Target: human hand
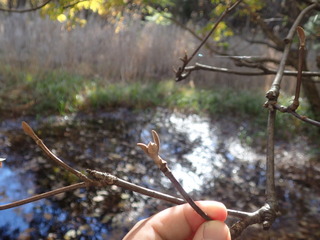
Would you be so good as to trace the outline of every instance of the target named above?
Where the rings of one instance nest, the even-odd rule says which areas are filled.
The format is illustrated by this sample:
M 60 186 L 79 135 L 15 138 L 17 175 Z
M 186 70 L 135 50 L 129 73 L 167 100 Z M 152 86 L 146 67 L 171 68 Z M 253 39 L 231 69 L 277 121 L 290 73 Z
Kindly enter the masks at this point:
M 196 204 L 215 221 L 206 221 L 193 210 L 189 204 L 180 205 L 166 209 L 158 213 L 151 217 L 138 222 L 124 238 L 124 240 L 192 240 L 231 240 L 229 229 L 227 225 L 224 222 L 227 216 L 227 211 L 225 206 L 221 203 L 213 201 L 200 201 Z

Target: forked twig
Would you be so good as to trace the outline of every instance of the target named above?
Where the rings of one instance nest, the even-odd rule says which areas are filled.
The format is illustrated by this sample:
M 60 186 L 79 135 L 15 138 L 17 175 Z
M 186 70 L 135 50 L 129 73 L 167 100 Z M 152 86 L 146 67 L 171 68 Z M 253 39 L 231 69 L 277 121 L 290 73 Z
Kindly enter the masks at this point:
M 186 52 L 183 58 L 179 58 L 182 62 L 182 66 L 180 67 L 176 70 L 174 70 L 176 74 L 176 80 L 177 82 L 182 80 L 188 77 L 191 72 L 185 69 L 188 64 L 193 58 L 201 48 L 207 41 L 214 31 L 215 31 L 219 24 L 229 12 L 231 12 L 236 6 L 242 2 L 242 0 L 238 0 L 232 5 L 227 7 L 226 9 L 219 17 L 216 21 L 212 28 L 205 38 L 202 41 L 199 45 L 193 52 L 189 58 Z
M 155 163 L 164 174 L 171 181 L 174 186 L 180 193 L 183 197 L 190 205 L 200 216 L 206 220 L 212 220 L 209 216 L 200 209 L 185 190 L 183 188 L 179 182 L 176 179 L 167 165 L 167 162 L 160 157 L 159 155 L 160 143 L 160 139 L 156 131 L 152 130 L 152 134 L 154 142 L 149 142 L 149 144 L 148 145 L 141 143 L 136 144 L 152 159 L 153 159 Z
M 287 59 L 290 51 L 292 39 L 297 28 L 302 19 L 308 12 L 317 7 L 317 3 L 315 3 L 302 10 L 301 12 L 298 16 L 290 29 L 288 34 L 285 39 L 285 46 L 281 61 L 276 75 L 269 91 L 267 92 L 266 97 L 271 101 L 277 101 L 280 91 L 280 87 L 283 76 Z
M 281 61 L 276 75 L 270 89 L 266 94 L 268 100 L 265 105 L 268 110 L 267 137 L 267 145 L 266 168 L 266 192 L 267 202 L 270 206 L 270 210 L 266 216 L 263 222 L 263 226 L 266 230 L 270 227 L 275 220 L 278 214 L 278 204 L 276 196 L 275 187 L 275 177 L 274 173 L 275 169 L 274 160 L 274 150 L 275 142 L 274 138 L 275 134 L 276 105 L 280 92 L 280 87 L 286 63 L 290 50 L 292 40 L 295 32 L 300 22 L 304 16 L 306 14 L 318 5 L 316 4 L 312 4 L 304 9 L 299 15 L 296 19 L 291 28 L 285 40 L 285 46 Z
M 299 99 L 301 87 L 302 79 L 302 74 L 303 64 L 305 56 L 305 45 L 306 39 L 304 31 L 302 27 L 298 26 L 297 31 L 299 38 L 300 43 L 299 48 L 299 49 L 298 70 L 295 94 L 293 102 L 287 107 L 283 106 L 279 106 L 276 102 L 273 105 L 273 107 L 283 113 L 289 113 L 295 117 L 303 121 L 318 127 L 320 127 L 320 122 L 316 121 L 305 116 L 302 116 L 296 112 L 296 110 L 299 106 Z
M 79 179 L 83 179 L 86 181 L 74 184 L 43 193 L 20 200 L 11 203 L 0 205 L 0 210 L 3 210 L 16 207 L 22 205 L 32 202 L 37 201 L 41 199 L 50 197 L 61 193 L 73 190 L 80 188 L 89 187 L 104 187 L 113 185 L 145 195 L 154 198 L 169 202 L 175 204 L 181 204 L 186 203 L 183 199 L 179 198 L 140 186 L 126 181 L 108 173 L 87 169 L 88 174 L 90 174 L 93 178 L 92 180 L 83 174 L 77 175 L 78 171 L 69 166 L 56 156 L 50 151 L 48 149 L 42 141 L 34 132 L 30 126 L 25 122 L 23 122 L 22 125 L 25 132 L 31 137 L 32 137 L 39 147 L 44 150 L 48 157 L 61 167 L 65 168 L 69 172 L 76 175 Z M 251 215 L 251 213 L 235 210 L 227 209 L 229 215 L 242 219 L 247 217 Z M 6 159 L 4 158 L 0 158 L 0 163 Z

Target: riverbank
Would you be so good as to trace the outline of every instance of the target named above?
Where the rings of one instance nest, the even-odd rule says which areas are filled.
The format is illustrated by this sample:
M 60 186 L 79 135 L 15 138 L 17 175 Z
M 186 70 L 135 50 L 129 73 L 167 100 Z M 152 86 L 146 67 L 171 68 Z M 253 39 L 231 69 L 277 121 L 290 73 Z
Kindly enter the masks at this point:
M 159 107 L 186 113 L 206 114 L 213 118 L 222 118 L 227 117 L 233 121 L 244 122 L 242 134 L 244 139 L 248 144 L 253 143 L 256 137 L 264 137 L 266 124 L 267 112 L 263 107 L 264 99 L 264 92 L 239 90 L 229 88 L 209 89 L 192 86 L 187 82 L 177 83 L 172 80 L 129 82 L 110 82 L 100 78 L 91 78 L 60 71 L 40 72 L 33 73 L 27 72 L 20 72 L 9 67 L 2 67 L 0 75 L 2 80 L 2 85 L 0 91 L 0 107 L 1 119 L 15 118 L 25 116 L 32 116 L 38 118 L 54 115 L 62 116 L 77 113 L 87 113 L 101 111 L 112 111 L 121 107 L 136 110 Z M 317 132 L 314 127 L 308 125 L 286 114 L 278 114 L 277 121 L 278 136 L 285 140 L 291 139 L 294 135 L 307 135 L 317 140 Z M 299 112 L 304 115 L 310 116 L 310 111 L 307 102 L 302 99 Z M 282 103 L 287 106 L 290 101 L 291 97 L 281 97 Z

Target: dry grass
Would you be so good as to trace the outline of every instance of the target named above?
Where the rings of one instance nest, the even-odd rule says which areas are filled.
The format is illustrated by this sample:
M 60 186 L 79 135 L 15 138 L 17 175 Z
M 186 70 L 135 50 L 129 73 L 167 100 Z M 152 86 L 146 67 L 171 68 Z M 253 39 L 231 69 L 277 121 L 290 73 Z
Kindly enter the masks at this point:
M 4 66 L 9 65 L 20 70 L 35 73 L 42 71 L 61 70 L 86 76 L 103 78 L 109 81 L 125 82 L 141 80 L 147 81 L 174 78 L 172 67 L 180 65 L 179 57 L 183 55 L 185 48 L 190 54 L 198 42 L 188 33 L 175 25 L 164 26 L 127 18 L 115 24 L 108 24 L 100 19 L 90 19 L 85 27 L 78 27 L 71 31 L 66 30 L 63 24 L 39 17 L 35 12 L 30 14 L 13 14 L 9 16 L 0 15 L 0 64 Z M 206 87 L 232 87 L 236 89 L 259 89 L 264 90 L 268 88 L 272 77 L 243 77 L 218 73 L 199 72 L 192 74 L 190 80 L 201 86 L 204 82 Z M 265 56 L 273 56 L 275 53 L 260 46 L 253 46 L 246 44 L 238 38 L 233 38 L 231 44 L 233 54 L 239 54 Z M 234 67 L 226 58 L 217 58 L 202 50 L 203 57 L 195 59 L 200 62 L 225 67 Z

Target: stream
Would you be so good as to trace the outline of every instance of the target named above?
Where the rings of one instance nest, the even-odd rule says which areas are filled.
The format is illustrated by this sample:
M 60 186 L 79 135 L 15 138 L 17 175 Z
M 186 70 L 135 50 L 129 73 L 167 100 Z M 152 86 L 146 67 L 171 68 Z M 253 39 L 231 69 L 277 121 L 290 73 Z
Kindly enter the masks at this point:
M 147 143 L 152 139 L 151 130 L 157 130 L 161 140 L 160 154 L 166 160 L 174 175 L 195 200 L 206 199 L 221 201 L 229 208 L 246 211 L 254 211 L 262 206 L 265 200 L 265 155 L 263 143 L 258 142 L 256 147 L 246 145 L 242 140 L 241 136 L 249 123 L 230 121 L 226 119 L 215 120 L 205 116 L 187 115 L 159 108 L 155 110 L 135 111 L 120 109 L 114 112 L 85 113 L 59 117 L 53 116 L 39 119 L 28 117 L 3 120 L 0 126 L 0 157 L 7 158 L 0 170 L 0 205 L 78 182 L 77 178 L 58 167 L 45 156 L 40 148 L 22 131 L 21 121 L 27 121 L 51 151 L 71 166 L 83 172 L 88 168 L 108 172 L 127 181 L 175 196 L 179 195 L 168 180 L 162 174 L 151 160 L 135 145 L 139 142 Z M 78 189 L 0 212 L 0 239 L 121 239 L 132 227 L 136 222 L 173 205 L 112 186 L 108 188 Z M 276 146 L 276 187 L 281 214 L 269 231 L 263 232 L 261 226 L 252 226 L 243 233 L 241 239 L 320 239 L 320 161 L 310 154 L 310 148 L 301 135 L 300 139 L 289 142 L 279 142 Z

